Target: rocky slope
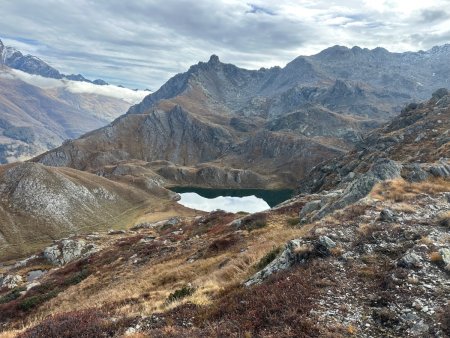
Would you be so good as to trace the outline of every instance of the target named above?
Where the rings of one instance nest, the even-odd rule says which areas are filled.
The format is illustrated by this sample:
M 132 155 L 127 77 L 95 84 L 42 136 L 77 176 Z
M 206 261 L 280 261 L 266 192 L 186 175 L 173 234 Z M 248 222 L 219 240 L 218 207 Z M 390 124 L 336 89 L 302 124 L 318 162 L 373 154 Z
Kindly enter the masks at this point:
M 34 163 L 16 163 L 0 167 L 0 236 L 1 260 L 29 252 L 56 238 L 61 238 L 71 234 L 113 227 L 125 227 L 137 214 L 150 207 L 155 212 L 161 209 L 172 200 L 175 194 L 155 184 L 151 181 L 145 181 L 140 184 L 136 183 L 134 187 L 129 184 L 117 183 L 95 175 L 65 168 L 50 168 Z
M 449 299 L 450 253 L 449 241 L 450 207 L 449 125 L 450 96 L 447 90 L 437 90 L 429 101 L 408 107 L 393 121 L 367 135 L 354 151 L 338 159 L 327 161 L 311 171 L 311 179 L 300 183 L 302 193 L 266 212 L 248 215 L 218 211 L 197 216 L 182 216 L 159 222 L 137 222 L 127 231 L 104 232 L 94 235 L 75 236 L 53 245 L 23 261 L 4 265 L 1 270 L 0 321 L 5 334 L 23 337 L 51 337 L 63 334 L 92 336 L 197 337 L 247 336 L 262 337 L 445 337 L 450 335 Z M 109 168 L 105 175 L 142 170 L 143 166 L 124 164 Z M 38 269 L 46 272 L 32 281 L 26 279 Z
M 449 136 L 450 131 L 448 123 L 450 116 L 450 95 L 448 89 L 438 89 L 429 101 L 419 104 L 408 105 L 401 114 L 383 127 L 368 134 L 364 140 L 356 145 L 355 149 L 342 157 L 319 165 L 310 172 L 307 179 L 302 180 L 297 190 L 302 193 L 320 193 L 332 189 L 339 189 L 342 193 L 329 201 L 325 202 L 314 208 L 312 217 L 322 217 L 332 210 L 343 207 L 354 202 L 368 193 L 376 183 L 383 180 L 401 177 L 409 181 L 418 181 L 431 177 L 440 177 L 447 178 L 450 174 L 450 140 Z
M 135 91 L 110 85 L 102 80 L 89 81 L 80 75 L 65 75 L 33 55 L 24 55 L 19 51 L 11 47 L 4 46 L 0 39 L 0 163 L 6 163 L 30 158 L 62 144 L 65 140 L 75 138 L 87 132 L 101 127 L 109 123 L 126 111 L 130 105 L 140 101 L 149 92 L 141 91 Z

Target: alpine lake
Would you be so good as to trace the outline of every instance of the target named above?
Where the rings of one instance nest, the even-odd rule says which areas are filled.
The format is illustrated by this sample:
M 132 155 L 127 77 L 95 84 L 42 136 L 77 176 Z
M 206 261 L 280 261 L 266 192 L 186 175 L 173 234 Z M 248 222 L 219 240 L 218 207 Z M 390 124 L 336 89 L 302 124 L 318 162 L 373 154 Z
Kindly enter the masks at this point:
M 179 194 L 182 198 L 177 202 L 188 208 L 210 212 L 218 209 L 233 213 L 240 212 L 246 212 L 251 213 L 263 211 L 275 206 L 284 201 L 289 199 L 293 196 L 294 191 L 290 189 L 271 190 L 257 189 L 222 189 L 208 188 L 186 187 L 172 187 L 171 190 Z

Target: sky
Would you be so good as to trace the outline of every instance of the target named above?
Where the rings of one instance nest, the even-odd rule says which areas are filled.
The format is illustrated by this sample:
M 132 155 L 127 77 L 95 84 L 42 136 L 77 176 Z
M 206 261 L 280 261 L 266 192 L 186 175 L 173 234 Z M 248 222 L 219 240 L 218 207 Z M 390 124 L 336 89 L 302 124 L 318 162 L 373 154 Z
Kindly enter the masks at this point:
M 313 0 L 242 1 L 238 0 L 86 0 L 2 0 L 0 4 L 0 38 L 4 43 L 41 58 L 65 74 L 80 73 L 91 79 L 101 78 L 113 84 L 120 84 L 133 88 L 156 90 L 172 76 L 188 69 L 190 65 L 207 60 L 212 53 L 218 55 L 222 62 L 231 63 L 243 68 L 256 69 L 278 65 L 283 66 L 299 55 L 312 55 L 332 45 L 356 46 L 374 48 L 379 46 L 395 52 L 426 50 L 435 45 L 450 43 L 450 0 L 345 0 L 341 1 Z

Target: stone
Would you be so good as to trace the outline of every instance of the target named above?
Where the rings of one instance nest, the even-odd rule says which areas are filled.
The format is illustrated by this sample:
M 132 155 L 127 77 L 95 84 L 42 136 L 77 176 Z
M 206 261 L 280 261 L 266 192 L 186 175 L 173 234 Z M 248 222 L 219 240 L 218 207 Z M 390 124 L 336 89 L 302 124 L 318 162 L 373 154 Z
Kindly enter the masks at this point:
M 329 249 L 336 247 L 336 243 L 328 237 L 326 236 L 320 236 L 319 239 L 319 244 L 320 244 L 326 248 Z
M 445 178 L 450 176 L 450 164 L 448 161 L 441 160 L 439 163 L 432 165 L 429 170 L 432 175 L 436 177 L 440 177 Z
M 385 208 L 387 209 L 383 209 L 380 213 L 380 215 L 379 217 L 381 221 L 386 222 L 391 222 L 395 220 L 395 216 L 393 211 L 389 209 Z
M 46 248 L 43 253 L 44 257 L 51 263 L 55 265 L 64 265 L 72 261 L 89 256 L 98 250 L 97 246 L 93 244 L 89 244 L 82 240 L 76 240 L 66 239 L 52 246 Z
M 0 288 L 4 288 L 13 289 L 22 284 L 23 280 L 21 276 L 19 275 L 6 275 L 3 279 L 0 286 L 2 286 Z
M 450 271 L 450 249 L 445 248 L 441 248 L 440 250 L 439 248 L 439 254 L 440 254 L 445 265 L 445 269 L 449 271 Z
M 127 232 L 123 230 L 115 230 L 111 229 L 108 231 L 108 235 L 115 235 L 124 234 Z
M 397 266 L 405 268 L 418 268 L 422 267 L 422 258 L 418 255 L 412 252 L 410 252 L 406 254 L 397 262 Z
M 260 283 L 264 280 L 269 276 L 276 272 L 281 270 L 285 270 L 291 267 L 294 263 L 300 259 L 298 256 L 301 254 L 305 254 L 312 251 L 311 247 L 301 239 L 295 239 L 288 242 L 285 247 L 284 251 L 274 260 L 270 263 L 263 269 L 254 275 L 248 280 L 244 284 L 245 286 L 249 286 Z
M 299 218 L 301 219 L 303 218 L 313 211 L 318 210 L 321 208 L 321 204 L 322 204 L 320 200 L 315 200 L 313 201 L 307 202 L 303 207 L 299 214 Z

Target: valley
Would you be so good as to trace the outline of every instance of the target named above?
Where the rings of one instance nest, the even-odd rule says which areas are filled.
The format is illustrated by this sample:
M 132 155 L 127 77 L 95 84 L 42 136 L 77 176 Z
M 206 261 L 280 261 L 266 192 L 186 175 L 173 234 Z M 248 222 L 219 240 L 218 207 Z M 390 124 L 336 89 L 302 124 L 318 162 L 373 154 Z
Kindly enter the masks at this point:
M 368 49 L 334 46 L 312 56 L 298 57 L 282 68 L 248 70 L 221 62 L 215 55 L 179 74 L 110 123 L 23 162 L 0 165 L 0 337 L 217 337 L 444 337 L 450 333 L 449 301 L 450 239 L 450 91 L 444 87 L 448 80 L 450 49 L 445 45 L 419 52 L 391 53 L 382 48 Z

